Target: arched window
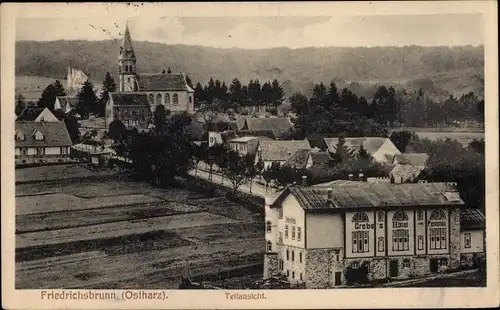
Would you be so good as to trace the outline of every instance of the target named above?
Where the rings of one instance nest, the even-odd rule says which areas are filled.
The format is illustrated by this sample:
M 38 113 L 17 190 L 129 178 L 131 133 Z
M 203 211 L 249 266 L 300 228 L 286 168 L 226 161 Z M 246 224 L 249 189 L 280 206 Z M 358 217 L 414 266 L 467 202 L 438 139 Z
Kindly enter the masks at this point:
M 158 105 L 162 104 L 162 96 L 161 94 L 157 94 L 157 99 L 156 104 Z
M 393 216 L 393 228 L 392 232 L 393 240 L 392 251 L 409 251 L 409 236 L 408 217 L 405 211 L 397 211 Z
M 267 241 L 267 251 L 270 252 L 272 251 L 272 245 L 271 241 Z
M 358 212 L 359 213 L 355 213 L 352 219 L 353 222 L 368 222 L 368 215 L 367 217 L 366 213 Z
M 170 94 L 166 93 L 165 96 L 165 104 L 168 105 L 170 104 Z
M 179 103 L 178 94 L 174 94 L 173 97 L 173 105 L 178 105 Z
M 129 70 L 129 69 L 128 65 L 125 65 L 125 72 L 128 72 Z
M 153 105 L 154 103 L 154 95 L 153 94 L 149 94 L 148 99 L 150 104 Z
M 430 218 L 430 220 L 446 220 L 446 214 L 441 210 L 435 210 L 431 213 Z
M 395 213 L 393 217 L 393 221 L 408 221 L 408 217 L 405 211 L 399 211 Z
M 417 220 L 423 220 L 423 209 L 422 211 L 421 209 L 417 211 Z
M 271 221 L 267 221 L 266 224 L 266 230 L 269 234 L 272 230 L 271 224 L 272 225 Z

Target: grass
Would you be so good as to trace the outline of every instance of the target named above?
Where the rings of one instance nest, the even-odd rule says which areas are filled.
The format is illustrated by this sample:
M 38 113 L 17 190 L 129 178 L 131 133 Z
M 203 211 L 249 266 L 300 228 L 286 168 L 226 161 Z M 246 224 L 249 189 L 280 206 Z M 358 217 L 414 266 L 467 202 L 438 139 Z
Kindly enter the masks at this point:
M 84 178 L 100 176 L 110 176 L 116 174 L 110 171 L 93 171 L 77 164 L 70 164 L 66 165 L 62 165 L 44 166 L 15 169 L 15 178 L 16 182 L 31 182 L 42 181 L 61 180 L 79 178 Z

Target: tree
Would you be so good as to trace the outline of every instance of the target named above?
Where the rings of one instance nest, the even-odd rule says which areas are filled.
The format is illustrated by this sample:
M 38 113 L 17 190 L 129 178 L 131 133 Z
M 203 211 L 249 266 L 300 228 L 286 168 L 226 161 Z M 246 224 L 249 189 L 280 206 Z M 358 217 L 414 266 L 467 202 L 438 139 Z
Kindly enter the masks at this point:
M 109 93 L 111 92 L 115 92 L 117 88 L 116 89 L 116 84 L 109 71 L 107 71 L 103 83 L 101 98 L 99 100 L 99 107 L 97 108 L 99 116 L 105 116 L 105 106 L 109 98 Z
M 195 87 L 194 89 L 194 93 L 195 103 L 198 107 L 200 105 L 206 101 L 206 97 L 204 91 L 204 90 L 200 83 L 198 82 Z
M 22 94 L 18 94 L 16 99 L 15 112 L 15 113 L 18 117 L 23 111 L 26 107 L 26 104 L 24 96 Z
M 336 149 L 333 157 L 336 163 L 341 164 L 346 164 L 350 162 L 352 158 L 353 154 L 353 151 L 351 150 L 345 145 L 346 141 L 344 137 L 339 137 L 336 145 Z
M 249 153 L 242 157 L 242 159 L 246 167 L 245 174 L 246 178 L 250 181 L 250 187 L 249 185 L 250 193 L 252 193 L 252 188 L 253 180 L 258 173 L 259 171 L 255 162 L 255 156 Z
M 201 116 L 204 122 L 204 129 L 209 130 L 217 118 L 218 116 L 223 110 L 222 102 L 218 100 L 213 100 L 215 101 L 210 104 L 206 104 L 197 111 L 197 114 Z
M 406 148 L 414 136 L 414 133 L 407 131 L 393 131 L 389 138 L 393 144 L 397 147 L 399 151 L 404 153 L 406 150 Z
M 163 105 L 159 104 L 160 105 L 156 105 L 155 110 L 153 117 L 154 131 L 158 134 L 160 134 L 164 132 L 167 127 L 166 128 L 167 122 L 167 118 L 169 114 L 170 111 L 167 111 Z
M 203 160 L 206 152 L 207 152 L 208 146 L 206 143 L 201 143 L 203 144 L 197 145 L 195 146 L 193 152 L 195 164 L 195 176 L 197 176 L 198 166 L 201 160 L 202 161 Z
M 50 108 L 48 109 L 52 111 L 54 110 L 54 106 L 57 95 L 57 91 L 54 85 L 55 84 L 49 84 L 43 91 L 36 105 L 40 108 Z
M 126 128 L 122 121 L 118 119 L 114 119 L 109 125 L 108 134 L 111 139 L 115 141 L 120 141 L 123 139 L 124 135 L 126 132 Z
M 193 89 L 193 86 L 192 81 L 188 75 L 186 75 L 186 83 L 189 87 Z
M 266 193 L 268 188 L 269 183 L 276 179 L 281 166 L 280 163 L 274 162 L 273 163 L 263 170 L 262 175 L 266 183 Z
M 291 105 L 292 111 L 297 115 L 302 115 L 306 113 L 308 111 L 309 107 L 309 102 L 307 98 L 303 95 L 299 93 L 295 93 L 289 98 Z
M 233 194 L 235 194 L 240 186 L 246 181 L 247 175 L 247 164 L 244 158 L 241 157 L 237 151 L 229 150 L 225 155 L 220 157 L 219 166 L 222 170 L 222 173 L 231 183 L 233 191 Z
M 98 114 L 98 108 L 99 108 L 97 104 L 98 100 L 95 93 L 93 83 L 88 80 L 83 83 L 82 87 L 77 96 L 78 100 L 78 104 L 77 111 L 82 117 L 87 118 L 90 113 Z
M 59 80 L 56 80 L 54 84 L 54 86 L 56 93 L 57 96 L 65 96 L 67 95 L 63 86 Z

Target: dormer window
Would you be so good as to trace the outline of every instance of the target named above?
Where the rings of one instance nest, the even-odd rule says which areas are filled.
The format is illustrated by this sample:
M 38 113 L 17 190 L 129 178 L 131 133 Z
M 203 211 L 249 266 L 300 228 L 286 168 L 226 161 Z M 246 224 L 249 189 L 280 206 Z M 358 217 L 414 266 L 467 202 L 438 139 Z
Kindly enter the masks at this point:
M 23 133 L 19 131 L 17 131 L 15 135 L 15 140 L 20 141 L 21 141 L 25 140 L 25 137 Z
M 39 140 L 44 140 L 44 136 L 43 133 L 37 130 L 33 133 L 34 140 L 41 141 Z

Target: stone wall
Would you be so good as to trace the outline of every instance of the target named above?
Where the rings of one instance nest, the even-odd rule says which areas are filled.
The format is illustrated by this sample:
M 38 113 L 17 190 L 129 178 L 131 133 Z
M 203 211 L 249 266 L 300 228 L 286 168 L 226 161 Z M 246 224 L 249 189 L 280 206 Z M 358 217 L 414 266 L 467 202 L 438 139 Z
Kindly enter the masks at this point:
M 332 272 L 331 268 L 332 264 L 332 257 L 333 249 L 309 249 L 306 253 L 306 274 L 305 281 L 307 289 L 318 289 L 327 288 L 332 286 Z
M 266 253 L 264 259 L 264 263 L 263 278 L 265 279 L 270 278 L 270 277 L 279 275 L 280 272 L 279 267 L 279 258 L 277 253 Z
M 460 237 L 460 209 L 455 207 L 450 213 L 450 261 L 449 268 L 458 268 L 460 265 L 460 254 L 461 250 Z

